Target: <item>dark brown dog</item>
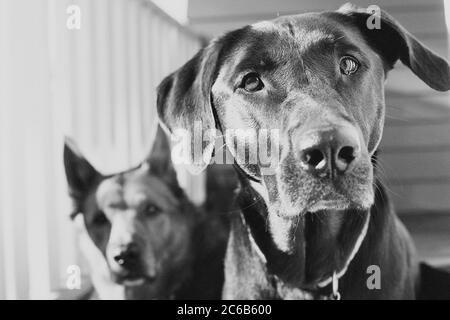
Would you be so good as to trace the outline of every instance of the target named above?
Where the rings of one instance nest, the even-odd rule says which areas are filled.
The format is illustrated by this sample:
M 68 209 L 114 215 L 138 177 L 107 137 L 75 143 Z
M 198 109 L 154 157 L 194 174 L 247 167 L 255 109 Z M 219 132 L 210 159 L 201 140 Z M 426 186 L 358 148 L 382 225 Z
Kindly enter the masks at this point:
M 223 259 L 225 252 L 227 232 L 217 215 L 205 215 L 191 204 L 178 184 L 175 172 L 171 163 L 169 146 L 162 131 L 158 129 L 156 141 L 148 159 L 140 166 L 122 173 L 105 176 L 95 170 L 70 141 L 65 142 L 64 161 L 69 189 L 74 205 L 73 217 L 82 214 L 88 235 L 99 251 L 100 258 L 96 257 L 92 249 L 84 251 L 90 263 L 93 283 L 99 297 L 111 299 L 155 299 L 184 298 L 211 299 L 220 297 L 223 281 Z
M 393 212 L 381 185 L 374 175 L 372 159 L 382 136 L 385 110 L 384 81 L 398 59 L 433 89 L 443 91 L 450 90 L 450 69 L 448 63 L 428 49 L 386 13 L 381 12 L 381 29 L 369 29 L 366 22 L 371 16 L 364 10 L 346 4 L 336 12 L 311 13 L 282 17 L 232 31 L 213 41 L 180 69 L 166 78 L 159 87 L 158 110 L 161 122 L 173 132 L 181 127 L 193 134 L 195 121 L 202 121 L 203 132 L 217 127 L 226 138 L 227 147 L 233 153 L 242 186 L 239 198 L 241 213 L 234 217 L 227 253 L 224 298 L 260 299 L 265 298 L 305 299 L 335 297 L 339 294 L 346 299 L 411 299 L 416 297 L 418 271 L 413 245 L 407 232 Z M 230 146 L 243 145 L 248 151 L 255 143 L 238 134 L 226 134 L 231 129 L 251 129 L 259 133 L 263 129 L 279 130 L 277 145 L 279 152 L 279 164 L 273 174 L 265 174 L 261 163 L 248 163 L 247 153 L 239 154 Z M 202 169 L 211 157 L 212 143 L 203 144 L 203 159 L 193 164 Z M 382 285 L 371 286 L 369 278 L 377 269 Z

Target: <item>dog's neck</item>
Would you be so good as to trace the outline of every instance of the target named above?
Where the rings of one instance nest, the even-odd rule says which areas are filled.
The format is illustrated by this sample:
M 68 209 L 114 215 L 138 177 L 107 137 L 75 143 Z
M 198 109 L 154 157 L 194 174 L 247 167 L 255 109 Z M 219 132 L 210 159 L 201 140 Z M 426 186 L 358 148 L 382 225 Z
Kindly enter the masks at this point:
M 238 168 L 237 172 L 241 183 L 241 188 L 237 200 L 245 223 L 248 229 L 251 243 L 270 273 L 291 286 L 305 290 L 329 292 L 329 287 L 325 290 L 320 289 L 330 284 L 334 272 L 338 278 L 343 276 L 362 243 L 367 231 L 370 217 L 370 211 L 329 212 L 326 217 L 308 214 L 301 217 L 291 218 L 276 217 L 269 215 L 266 202 L 257 183 L 248 179 Z M 337 214 L 346 215 L 338 229 L 328 221 L 334 219 Z M 283 230 L 281 238 L 277 239 L 270 229 L 276 228 Z

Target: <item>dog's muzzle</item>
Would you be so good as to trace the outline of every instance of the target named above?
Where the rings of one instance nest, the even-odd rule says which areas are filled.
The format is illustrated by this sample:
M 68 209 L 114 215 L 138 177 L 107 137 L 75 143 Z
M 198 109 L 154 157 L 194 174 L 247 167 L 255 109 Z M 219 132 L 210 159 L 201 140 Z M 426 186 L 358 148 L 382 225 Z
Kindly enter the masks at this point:
M 352 127 L 346 125 L 341 127 L 327 127 L 310 130 L 300 135 L 299 141 L 296 145 L 298 158 L 303 169 L 316 176 L 323 178 L 337 179 L 352 169 L 354 163 L 359 160 L 361 153 L 361 148 L 358 137 L 358 132 Z
M 150 276 L 146 273 L 142 259 L 141 252 L 136 244 L 130 242 L 130 244 L 113 249 L 112 258 L 113 261 L 110 262 L 114 280 L 118 283 L 128 286 L 137 286 L 152 281 L 154 277 Z
M 351 209 L 364 210 L 369 209 L 373 202 L 373 169 L 368 153 L 365 149 L 362 136 L 356 127 L 346 123 L 338 124 L 325 123 L 321 125 L 305 127 L 290 132 L 290 151 L 280 160 L 280 169 L 277 173 L 276 178 L 264 177 L 265 184 L 268 190 L 269 199 L 275 211 L 282 216 L 295 216 L 304 214 L 308 212 L 347 210 Z

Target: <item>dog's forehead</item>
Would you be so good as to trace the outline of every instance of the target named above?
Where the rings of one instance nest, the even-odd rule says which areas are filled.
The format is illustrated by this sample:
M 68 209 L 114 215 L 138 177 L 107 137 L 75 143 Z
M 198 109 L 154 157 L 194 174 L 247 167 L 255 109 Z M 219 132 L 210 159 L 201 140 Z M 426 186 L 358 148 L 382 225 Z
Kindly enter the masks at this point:
M 342 26 L 338 21 L 320 13 L 309 13 L 307 14 L 303 14 L 287 16 L 283 16 L 272 20 L 258 22 L 250 26 L 252 30 L 258 31 L 266 35 L 273 34 L 277 35 L 281 39 L 294 40 L 299 46 L 306 48 L 318 42 L 325 41 L 335 41 L 345 36 Z
M 124 210 L 131 208 L 136 208 L 145 203 L 151 203 L 157 205 L 163 209 L 170 210 L 176 205 L 177 201 L 170 188 L 159 178 L 150 174 L 144 169 L 138 169 L 133 171 L 116 175 L 102 181 L 97 189 L 96 196 L 97 202 L 100 208 L 112 208 Z
M 223 38 L 227 52 L 223 55 L 226 61 L 221 65 L 229 70 L 238 71 L 255 68 L 275 69 L 279 66 L 294 64 L 304 58 L 314 59 L 317 53 L 327 54 L 332 52 L 336 47 L 355 49 L 359 48 L 361 43 L 364 49 L 363 39 L 356 29 L 341 21 L 336 14 L 309 13 L 299 15 L 285 16 L 272 20 L 258 22 L 247 27 L 231 33 Z

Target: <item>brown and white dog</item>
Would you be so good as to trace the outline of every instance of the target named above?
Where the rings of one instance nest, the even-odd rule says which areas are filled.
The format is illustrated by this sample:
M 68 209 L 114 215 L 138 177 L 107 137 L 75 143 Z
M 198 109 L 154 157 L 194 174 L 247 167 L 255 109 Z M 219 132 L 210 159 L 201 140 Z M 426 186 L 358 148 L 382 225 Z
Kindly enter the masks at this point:
M 207 299 L 220 297 L 223 281 L 223 259 L 225 252 L 227 231 L 219 216 L 204 214 L 190 202 L 177 182 L 176 173 L 171 163 L 169 146 L 164 133 L 159 129 L 151 155 L 138 167 L 121 173 L 105 176 L 99 173 L 81 154 L 70 140 L 66 141 L 64 152 L 64 163 L 70 195 L 73 200 L 74 207 L 72 218 L 82 218 L 91 244 L 83 243 L 84 253 L 90 265 L 90 272 L 97 297 L 104 299 L 192 299 Z
M 419 275 L 413 244 L 407 232 L 393 211 L 382 186 L 377 178 L 372 159 L 382 136 L 385 111 L 384 84 L 387 75 L 398 59 L 434 90 L 445 91 L 450 89 L 450 68 L 447 62 L 428 49 L 387 13 L 381 12 L 381 28 L 368 29 L 367 22 L 371 15 L 364 10 L 348 4 L 333 12 L 309 13 L 282 17 L 232 31 L 214 40 L 181 68 L 166 78 L 160 85 L 158 95 L 158 109 L 160 120 L 172 133 L 180 128 L 194 134 L 194 123 L 201 120 L 203 133 L 216 127 L 226 138 L 226 145 L 234 157 L 236 170 L 241 179 L 241 189 L 238 199 L 242 211 L 233 218 L 226 259 L 224 299 L 309 299 L 341 296 L 345 299 L 412 299 L 416 297 Z M 249 150 L 255 142 L 245 140 L 245 136 L 226 134 L 231 129 L 250 129 L 259 132 L 263 129 L 279 129 L 278 149 L 280 162 L 274 174 L 264 174 L 260 163 L 248 163 L 246 154 L 238 154 L 229 146 L 240 145 Z M 213 146 L 211 142 L 203 144 L 203 159 L 193 164 L 201 169 L 208 164 Z M 380 270 L 381 286 L 367 286 L 370 270 Z

